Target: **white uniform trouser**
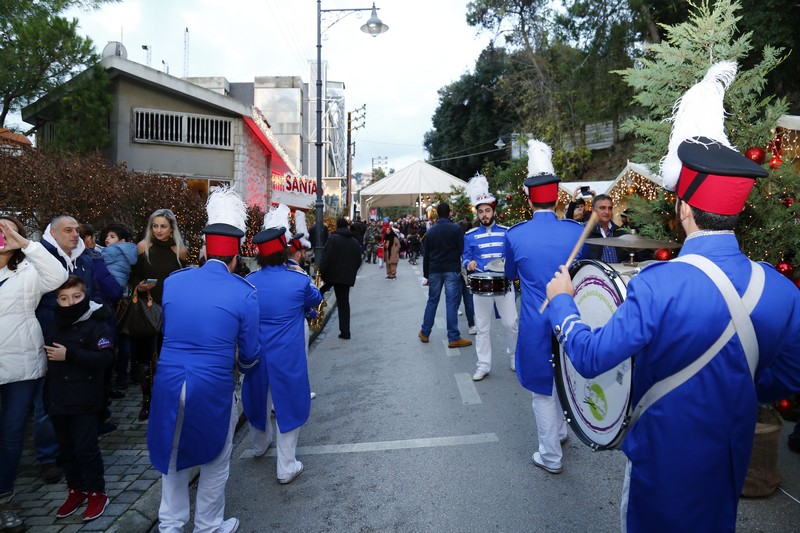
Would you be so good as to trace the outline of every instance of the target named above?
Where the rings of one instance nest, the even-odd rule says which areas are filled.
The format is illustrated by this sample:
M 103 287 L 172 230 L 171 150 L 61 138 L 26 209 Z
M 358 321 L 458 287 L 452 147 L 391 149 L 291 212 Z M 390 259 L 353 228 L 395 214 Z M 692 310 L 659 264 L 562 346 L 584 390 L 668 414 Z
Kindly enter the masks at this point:
M 477 329 L 476 341 L 475 343 L 478 361 L 477 369 L 487 372 L 491 370 L 492 355 L 490 329 L 494 314 L 494 305 L 496 304 L 505 331 L 506 349 L 506 354 L 513 357 L 515 352 L 518 328 L 517 314 L 514 291 L 509 291 L 501 296 L 486 296 L 474 295 L 475 324 Z
M 548 467 L 557 469 L 562 467 L 562 456 L 561 439 L 567 438 L 567 424 L 554 386 L 552 395 L 547 395 L 532 393 L 532 405 L 535 416 L 539 443 L 538 448 L 543 464 Z
M 195 533 L 211 533 L 217 531 L 224 520 L 225 488 L 229 473 L 230 458 L 233 446 L 232 441 L 238 417 L 236 401 L 234 396 L 226 441 L 222 451 L 214 460 L 201 466 L 196 498 L 194 528 Z M 175 433 L 168 474 L 162 475 L 162 494 L 159 512 L 159 532 L 164 533 L 182 533 L 190 515 L 189 484 L 192 468 L 176 471 L 177 451 L 184 414 L 186 387 L 184 382 L 181 392 Z
M 621 532 L 623 533 L 627 533 L 627 518 L 629 501 L 630 481 L 632 464 L 629 459 L 626 464 L 625 474 L 622 492 L 620 508 Z
M 270 416 L 272 403 L 271 392 L 268 393 L 267 416 L 267 431 L 261 431 L 250 424 L 250 434 L 252 441 L 254 456 L 260 456 L 264 454 L 272 443 L 274 433 L 277 432 L 276 446 L 277 450 L 277 458 L 276 471 L 278 479 L 286 479 L 291 477 L 302 467 L 302 463 L 296 460 L 296 450 L 299 434 L 300 427 L 283 434 L 277 426 L 273 431 L 273 423 Z

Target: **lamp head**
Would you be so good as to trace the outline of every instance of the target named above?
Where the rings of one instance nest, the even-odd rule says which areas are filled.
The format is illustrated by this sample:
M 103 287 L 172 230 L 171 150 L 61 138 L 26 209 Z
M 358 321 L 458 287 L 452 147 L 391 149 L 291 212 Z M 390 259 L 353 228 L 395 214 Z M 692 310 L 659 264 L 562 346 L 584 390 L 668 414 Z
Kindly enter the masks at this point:
M 374 37 L 387 31 L 390 28 L 378 18 L 375 3 L 373 3 L 371 15 L 367 22 L 361 26 L 361 31 L 369 34 Z

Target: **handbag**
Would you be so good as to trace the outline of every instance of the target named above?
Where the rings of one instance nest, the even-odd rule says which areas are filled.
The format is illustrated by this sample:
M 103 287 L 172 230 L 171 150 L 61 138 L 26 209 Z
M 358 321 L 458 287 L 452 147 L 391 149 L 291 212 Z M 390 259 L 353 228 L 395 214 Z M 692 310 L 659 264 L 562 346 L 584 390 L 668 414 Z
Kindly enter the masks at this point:
M 116 315 L 117 331 L 131 337 L 151 337 L 161 333 L 162 323 L 162 306 L 154 301 L 148 290 L 146 298 L 140 298 L 139 292 L 134 290 L 133 295 L 122 299 L 117 306 Z

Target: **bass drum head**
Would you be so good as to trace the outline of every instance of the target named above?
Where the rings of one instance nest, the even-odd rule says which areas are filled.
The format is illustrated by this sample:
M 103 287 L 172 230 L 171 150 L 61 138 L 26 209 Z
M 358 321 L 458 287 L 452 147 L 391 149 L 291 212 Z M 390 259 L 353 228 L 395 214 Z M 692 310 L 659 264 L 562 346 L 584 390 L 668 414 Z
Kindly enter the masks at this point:
M 627 359 L 612 369 L 591 379 L 584 378 L 575 368 L 558 343 L 554 339 L 554 353 L 559 354 L 554 358 L 556 388 L 569 424 L 580 440 L 596 450 L 608 450 L 616 448 L 621 442 L 625 432 L 630 411 L 632 390 L 632 358 Z M 622 303 L 626 295 L 626 284 L 611 266 L 600 261 L 584 260 L 576 263 L 570 272 L 575 290 L 574 299 L 580 312 L 582 321 L 592 329 L 603 326 Z

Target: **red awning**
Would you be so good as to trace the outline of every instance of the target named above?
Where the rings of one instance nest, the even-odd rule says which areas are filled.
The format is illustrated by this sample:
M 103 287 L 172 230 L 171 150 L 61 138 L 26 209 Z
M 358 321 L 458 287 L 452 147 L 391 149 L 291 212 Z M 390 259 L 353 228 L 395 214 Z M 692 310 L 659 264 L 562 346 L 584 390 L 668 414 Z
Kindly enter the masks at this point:
M 266 136 L 250 117 L 243 116 L 243 120 L 263 146 L 271 158 L 271 162 L 272 174 L 281 175 L 291 174 L 290 168 L 284 160 L 280 156 Z

